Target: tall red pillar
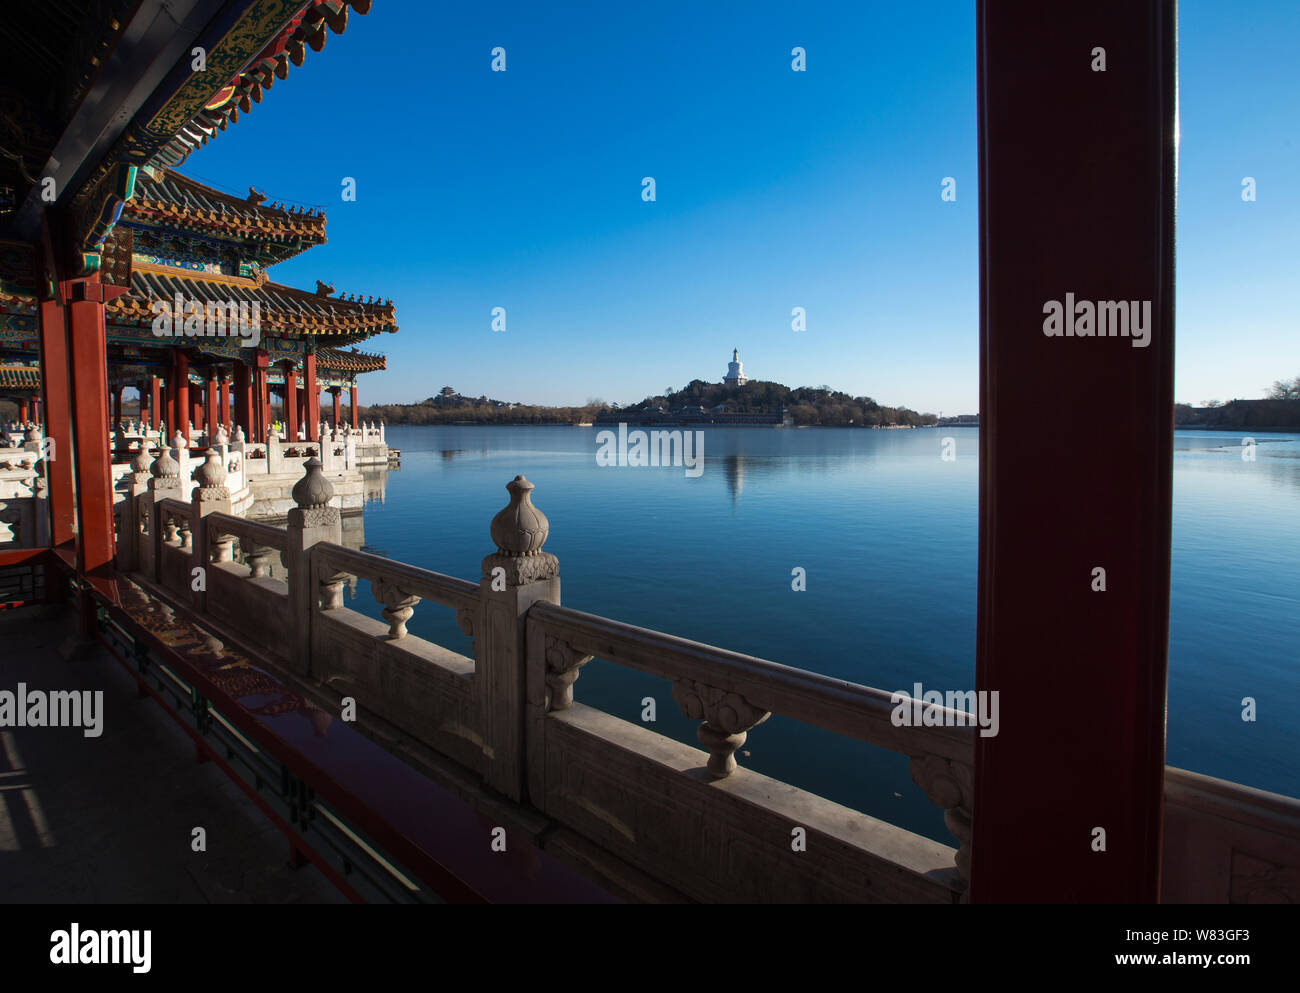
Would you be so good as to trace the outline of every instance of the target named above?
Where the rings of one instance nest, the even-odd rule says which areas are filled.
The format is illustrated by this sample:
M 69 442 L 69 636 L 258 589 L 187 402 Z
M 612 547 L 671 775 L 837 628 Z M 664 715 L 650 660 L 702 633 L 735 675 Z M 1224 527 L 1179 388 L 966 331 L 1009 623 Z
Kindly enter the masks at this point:
M 1046 7 L 1038 0 L 979 0 L 976 16 L 980 233 L 979 569 L 976 689 L 999 694 L 1000 728 L 994 736 L 976 736 L 971 900 L 983 903 L 1155 903 L 1159 896 L 1163 794 L 1173 449 L 1174 214 L 1176 163 L 1176 29 L 1174 0 L 1103 0 Z M 1129 322 L 1103 336 L 1082 304 L 1100 300 L 1133 302 Z M 1104 72 L 1090 71 L 1092 45 L 1104 45 L 1110 57 Z M 1145 309 L 1144 334 L 1129 334 Z
M 332 396 L 333 416 L 333 428 L 337 431 L 340 426 L 341 412 L 341 387 L 333 387 L 329 390 Z
M 71 378 L 68 360 L 67 311 L 61 297 L 40 302 L 39 321 L 41 371 L 46 420 L 43 433 L 50 447 L 44 460 L 47 479 L 52 545 L 57 547 L 73 540 L 76 532 L 76 516 L 71 407 Z M 58 279 L 51 268 L 45 269 L 51 279 Z
M 285 385 L 284 416 L 288 443 L 292 445 L 297 443 L 299 400 L 299 392 L 297 386 L 297 376 L 295 363 L 286 360 L 283 364 Z
M 19 423 L 24 425 L 28 423 L 29 417 L 28 402 L 26 398 L 20 398 L 18 402 L 18 417 Z
M 270 398 L 268 376 L 269 357 L 266 351 L 260 349 L 255 352 L 254 381 L 254 410 L 256 417 L 254 440 L 265 441 L 270 425 Z
M 39 395 L 31 397 L 31 420 L 40 425 L 41 421 L 40 400 Z
M 191 416 L 189 396 L 189 364 L 188 357 L 178 349 L 174 353 L 173 379 L 175 379 L 174 400 L 172 434 L 179 430 L 188 443 L 190 435 L 189 421 Z
M 159 425 L 160 403 L 160 380 L 158 376 L 154 375 L 150 377 L 150 405 L 149 426 L 151 430 L 157 430 Z
M 233 366 L 234 423 L 243 430 L 246 439 L 251 442 L 257 438 L 250 415 L 253 407 L 251 392 L 251 379 L 248 365 L 238 359 Z
M 115 547 L 113 516 L 113 496 L 109 442 L 105 303 L 126 291 L 123 287 L 104 286 L 96 278 L 65 283 L 70 299 L 68 307 L 70 364 L 72 375 L 72 415 L 77 512 L 76 569 L 92 581 L 111 576 Z M 84 637 L 95 636 L 94 603 L 88 598 L 82 598 L 81 630 Z
M 219 370 L 219 417 L 221 425 L 229 435 L 231 431 L 230 414 L 230 377 L 224 370 Z
M 320 389 L 316 377 L 316 356 L 314 351 L 308 351 L 304 357 L 304 373 L 306 401 L 305 417 L 307 432 L 307 440 L 315 442 L 319 440 L 320 406 Z
M 208 377 L 205 392 L 205 413 L 207 432 L 207 444 L 210 446 L 219 423 L 219 388 L 218 373 L 215 366 L 209 366 Z
M 357 386 L 354 380 L 350 387 L 350 413 L 351 427 L 356 430 L 359 426 L 357 403 Z

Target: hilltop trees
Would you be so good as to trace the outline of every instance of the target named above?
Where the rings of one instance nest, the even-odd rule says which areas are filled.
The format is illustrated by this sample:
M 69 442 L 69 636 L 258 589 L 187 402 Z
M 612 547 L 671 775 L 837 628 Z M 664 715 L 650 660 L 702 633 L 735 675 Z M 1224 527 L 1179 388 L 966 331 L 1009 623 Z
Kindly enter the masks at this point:
M 1268 399 L 1281 400 L 1300 400 L 1300 375 L 1289 382 L 1282 380 L 1275 381 L 1265 394 Z
M 742 386 L 732 387 L 694 379 L 682 390 L 647 399 L 627 410 L 635 412 L 661 407 L 673 413 L 684 407 L 700 406 L 707 410 L 721 404 L 732 413 L 779 413 L 784 407 L 798 425 L 855 426 L 916 426 L 938 423 L 935 415 L 918 413 L 907 408 L 882 407 L 869 397 L 853 397 L 841 392 L 831 390 L 828 386 L 791 388 L 771 381 L 751 380 Z

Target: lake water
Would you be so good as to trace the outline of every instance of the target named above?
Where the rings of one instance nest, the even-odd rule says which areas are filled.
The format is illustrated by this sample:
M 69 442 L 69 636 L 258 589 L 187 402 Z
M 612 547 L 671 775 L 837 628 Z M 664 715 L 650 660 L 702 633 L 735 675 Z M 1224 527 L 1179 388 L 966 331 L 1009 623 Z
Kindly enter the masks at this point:
M 578 609 L 883 689 L 973 689 L 976 617 L 977 515 L 977 429 L 912 430 L 705 428 L 704 472 L 693 479 L 681 468 L 598 467 L 596 430 L 570 427 L 391 427 L 387 441 L 402 452 L 402 469 L 388 474 L 385 502 L 368 504 L 364 519 L 366 550 L 476 581 L 481 558 L 492 551 L 488 522 L 509 500 L 504 484 L 521 472 L 535 485 L 534 502 L 551 520 L 546 550 L 559 557 L 563 603 Z M 1300 544 L 1300 435 L 1258 435 L 1255 461 L 1242 460 L 1240 434 L 1179 431 L 1176 435 L 1168 736 L 1168 763 L 1289 795 L 1300 795 Z M 905 758 L 774 716 L 750 733 L 740 764 L 951 844 L 942 816 L 910 781 Z M 574 699 L 639 723 L 645 696 L 657 702 L 656 731 L 695 745 L 694 726 L 673 703 L 668 682 L 596 660 L 582 669 Z M 407 627 L 421 636 L 468 653 L 450 610 L 422 602 Z M 379 618 L 379 608 L 363 582 L 348 606 Z M 1241 700 L 1257 700 L 1258 721 L 1243 722 Z M 791 590 L 793 568 L 806 569 L 807 592 Z M 939 458 L 944 436 L 956 439 L 956 461 Z

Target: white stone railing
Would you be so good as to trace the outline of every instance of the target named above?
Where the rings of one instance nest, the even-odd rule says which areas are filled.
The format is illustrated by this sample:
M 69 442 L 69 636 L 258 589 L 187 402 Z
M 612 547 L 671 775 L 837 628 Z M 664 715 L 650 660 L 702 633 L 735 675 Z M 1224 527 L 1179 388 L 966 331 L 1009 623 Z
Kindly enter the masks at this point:
M 673 699 L 689 718 L 702 721 L 696 734 L 710 756 L 705 769 L 712 780 L 726 779 L 736 771 L 735 753 L 746 741 L 748 733 L 774 713 L 910 757 L 909 774 L 935 804 L 945 809 L 945 822 L 961 846 L 954 859 L 964 885 L 969 872 L 975 728 L 961 725 L 964 716 L 940 707 L 932 708 L 932 718 L 949 726 L 918 727 L 896 726 L 891 719 L 897 700 L 890 693 L 578 611 L 545 601 L 532 606 L 527 621 L 529 701 L 544 701 L 544 709 L 534 707 L 527 728 L 529 754 L 546 755 L 554 728 L 546 716 L 571 709 L 580 668 L 595 657 L 671 681 Z M 555 793 L 547 778 L 554 763 L 530 762 L 530 796 L 549 798 Z M 572 739 L 574 722 L 563 733 Z
M 215 627 L 242 640 L 258 657 L 341 707 L 352 700 L 361 730 L 432 766 L 449 763 L 451 782 L 478 777 L 488 806 L 509 800 L 552 826 L 547 836 L 618 890 L 635 896 L 736 902 L 803 901 L 958 902 L 969 870 L 974 726 L 897 727 L 891 719 L 897 698 L 888 693 L 561 606 L 557 561 L 541 550 L 548 528 L 521 476 L 510 484 L 511 504 L 491 522 L 496 551 L 484 558 L 478 584 L 344 547 L 335 499 L 317 459 L 299 482 L 286 529 L 246 520 L 230 513 L 230 494 L 213 466 L 187 502 L 166 497 L 176 478 L 151 478 L 137 500 L 137 572 Z M 1165 899 L 1171 902 L 1300 899 L 1300 801 L 1169 768 L 1166 779 Z M 906 756 L 912 778 L 944 813 L 958 850 L 744 768 L 734 758 L 749 733 L 760 737 L 771 713 Z M 578 673 L 593 657 L 666 680 L 673 700 L 695 721 L 703 751 L 582 704 Z M 408 633 L 407 625 L 423 599 L 455 611 L 459 629 L 474 640 L 468 656 Z M 342 587 L 358 578 L 367 580 L 385 618 L 381 621 L 343 606 Z M 942 709 L 946 722 L 960 724 L 959 715 Z
M 512 502 L 491 524 L 497 550 L 484 559 L 479 584 L 344 547 L 329 485 L 316 459 L 293 492 L 298 504 L 284 530 L 230 515 L 228 494 L 219 484 L 200 486 L 187 503 L 165 497 L 168 483 L 154 478 L 140 500 L 148 541 L 136 571 L 210 622 L 240 638 L 269 663 L 338 701 L 355 700 L 361 725 L 385 741 L 396 735 L 477 776 L 491 793 L 534 808 L 596 846 L 610 879 L 641 873 L 693 899 L 956 901 L 964 888 L 954 849 L 734 765 L 741 736 L 772 711 L 911 756 L 913 777 L 964 826 L 968 821 L 971 739 L 967 729 L 893 727 L 889 694 L 560 607 L 556 559 L 541 551 L 546 520 L 530 505 L 522 476 L 511 485 Z M 572 701 L 576 671 L 591 654 L 674 681 L 674 697 L 700 725 L 706 753 Z M 467 656 L 408 633 L 406 626 L 422 599 L 450 608 L 473 646 Z M 383 609 L 383 622 L 343 606 L 342 586 L 364 578 Z M 682 846 L 682 838 L 708 838 L 722 824 L 732 833 L 733 854 L 746 853 L 743 867 L 707 844 Z M 791 861 L 792 831 L 806 832 L 808 847 Z M 267 563 L 277 550 L 285 577 L 271 576 Z

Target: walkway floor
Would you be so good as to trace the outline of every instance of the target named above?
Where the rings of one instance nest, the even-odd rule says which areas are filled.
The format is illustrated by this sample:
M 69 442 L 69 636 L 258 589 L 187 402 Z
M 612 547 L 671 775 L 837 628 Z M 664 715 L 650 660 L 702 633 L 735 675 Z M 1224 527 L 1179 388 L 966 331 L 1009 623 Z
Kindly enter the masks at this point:
M 0 691 L 16 692 L 19 682 L 34 690 L 103 690 L 103 734 L 96 738 L 85 737 L 81 728 L 0 727 L 0 901 L 11 903 L 340 903 L 346 901 L 313 865 L 290 869 L 288 841 L 214 764 L 196 762 L 193 743 L 154 701 L 137 698 L 133 680 L 112 657 L 101 651 L 85 660 L 65 664 L 57 648 L 75 625 L 70 612 L 61 608 L 37 607 L 0 612 Z M 207 851 L 191 851 L 192 829 L 205 828 Z

